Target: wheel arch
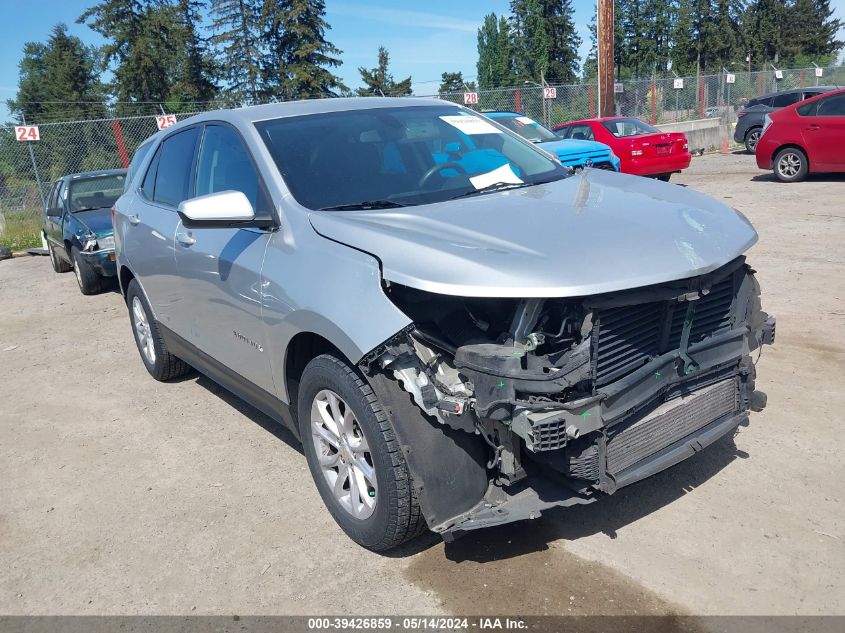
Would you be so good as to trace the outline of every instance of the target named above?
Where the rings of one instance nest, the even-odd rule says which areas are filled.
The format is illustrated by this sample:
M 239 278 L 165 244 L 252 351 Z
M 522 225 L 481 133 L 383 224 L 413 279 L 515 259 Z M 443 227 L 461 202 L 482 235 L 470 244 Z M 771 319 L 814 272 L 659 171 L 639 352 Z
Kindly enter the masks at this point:
M 285 350 L 283 368 L 283 383 L 288 401 L 294 411 L 296 410 L 299 384 L 306 366 L 316 357 L 326 353 L 331 353 L 336 355 L 351 366 L 356 366 L 340 349 L 324 336 L 310 331 L 303 331 L 296 334 L 290 341 Z
M 789 148 L 797 149 L 803 154 L 807 162 L 807 168 L 810 173 L 812 164 L 807 150 L 798 142 L 786 142 L 777 146 L 772 153 L 772 168 L 774 169 L 777 155 L 782 151 Z
M 755 130 L 759 130 L 762 132 L 763 125 L 761 124 L 754 124 L 750 126 L 749 126 L 747 130 L 745 132 L 742 140 L 746 140 L 751 132 Z
M 118 278 L 120 290 L 124 300 L 126 300 L 129 283 L 136 277 L 128 266 L 121 265 L 118 272 Z

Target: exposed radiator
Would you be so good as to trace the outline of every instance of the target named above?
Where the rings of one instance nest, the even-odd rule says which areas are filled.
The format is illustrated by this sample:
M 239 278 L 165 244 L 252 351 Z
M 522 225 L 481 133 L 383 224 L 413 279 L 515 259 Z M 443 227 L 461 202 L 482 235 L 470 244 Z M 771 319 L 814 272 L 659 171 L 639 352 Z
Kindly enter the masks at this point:
M 606 449 L 607 471 L 612 474 L 618 473 L 692 433 L 721 417 L 738 409 L 736 378 L 731 378 L 662 404 L 646 416 L 626 426 L 624 422 L 610 431 Z
M 687 311 L 687 302 L 673 301 L 652 302 L 615 308 L 604 309 L 597 312 L 597 332 L 593 350 L 595 367 L 594 376 L 596 387 L 608 384 L 645 364 L 653 357 L 679 347 Z M 736 290 L 734 283 L 735 275 L 731 275 L 712 287 L 709 293 L 696 300 L 690 331 L 689 344 L 695 344 L 707 337 L 731 327 L 732 308 Z

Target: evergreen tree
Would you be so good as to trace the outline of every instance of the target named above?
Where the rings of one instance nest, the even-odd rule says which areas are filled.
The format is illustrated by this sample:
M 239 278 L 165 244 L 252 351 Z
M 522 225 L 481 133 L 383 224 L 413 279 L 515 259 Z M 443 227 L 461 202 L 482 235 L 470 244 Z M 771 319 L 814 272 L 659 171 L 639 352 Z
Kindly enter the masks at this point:
M 715 0 L 714 13 L 714 26 L 713 35 L 715 39 L 713 50 L 715 57 L 715 63 L 712 70 L 719 70 L 723 67 L 728 67 L 732 64 L 742 62 L 745 58 L 745 39 L 742 32 L 741 19 L 745 3 L 741 0 Z
M 693 30 L 694 0 L 677 0 L 673 9 L 672 46 L 671 52 L 672 70 L 679 75 L 686 76 L 695 74 L 697 54 L 695 34 Z
M 331 73 L 329 69 L 340 66 L 342 62 L 339 58 L 342 52 L 326 40 L 325 34 L 331 27 L 325 20 L 325 0 L 265 0 L 262 15 L 264 25 L 263 41 L 268 53 L 262 72 L 264 91 L 270 98 L 299 99 L 332 96 L 347 90 L 338 77 Z
M 76 22 L 85 23 L 108 40 L 102 50 L 107 62 L 114 64 L 112 90 L 118 101 L 164 102 L 169 95 L 176 54 L 181 41 L 179 25 L 175 7 L 150 0 L 105 0 L 86 10 Z
M 836 37 L 843 25 L 841 20 L 833 17 L 834 13 L 830 5 L 830 0 L 796 0 L 788 9 L 788 16 L 784 39 L 789 51 L 787 55 L 790 59 L 786 60 L 794 64 L 807 65 L 811 62 L 825 64 L 834 60 L 836 55 L 843 47 L 843 42 Z
M 101 117 L 106 115 L 104 88 L 100 82 L 97 53 L 95 49 L 85 46 L 79 38 L 69 35 L 65 24 L 57 24 L 52 30 L 46 43 L 25 43 L 23 57 L 19 65 L 20 72 L 17 96 L 7 102 L 10 112 L 23 120 L 34 123 L 52 120 L 68 120 Z
M 225 90 L 236 99 L 248 103 L 258 102 L 262 89 L 263 70 L 266 66 L 265 51 L 261 41 L 262 27 L 262 8 L 260 0 L 212 0 L 211 6 L 213 35 L 211 39 L 217 50 L 221 75 L 225 85 Z
M 213 79 L 216 71 L 214 63 L 206 48 L 206 42 L 198 33 L 198 26 L 206 4 L 205 0 L 178 0 L 177 7 L 180 30 L 179 35 L 180 40 L 177 44 L 173 83 L 170 90 L 170 102 L 209 101 L 215 97 L 217 89 Z
M 576 30 L 573 16 L 574 10 L 571 0 L 542 0 L 543 15 L 549 40 L 548 65 L 545 78 L 548 83 L 570 83 L 574 81 L 577 75 L 579 64 L 578 50 L 581 44 L 581 39 Z
M 477 88 L 474 82 L 465 82 L 461 71 L 456 72 L 443 72 L 441 76 L 441 83 L 438 90 L 438 94 L 444 94 L 468 91 L 473 91 Z
M 410 76 L 403 80 L 396 82 L 389 71 L 389 54 L 385 47 L 380 47 L 378 53 L 378 64 L 374 69 L 358 68 L 364 86 L 357 90 L 358 96 L 408 96 L 412 94 L 411 85 L 412 81 Z
M 788 8 L 786 0 L 753 0 L 748 6 L 743 17 L 744 26 L 748 39 L 748 46 L 752 63 L 759 68 L 763 68 L 769 63 L 779 61 L 782 53 L 788 49 L 785 34 L 788 17 Z
M 517 79 L 523 81 L 540 82 L 545 79 L 545 75 L 548 70 L 551 47 L 551 39 L 546 28 L 543 5 L 541 0 L 511 0 L 511 34 Z

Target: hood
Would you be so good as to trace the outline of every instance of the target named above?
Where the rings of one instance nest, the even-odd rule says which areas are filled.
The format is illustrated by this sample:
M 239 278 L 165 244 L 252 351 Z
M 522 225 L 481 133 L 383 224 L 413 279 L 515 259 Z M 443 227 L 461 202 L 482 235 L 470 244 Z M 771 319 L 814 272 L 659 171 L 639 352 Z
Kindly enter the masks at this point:
M 599 142 L 579 139 L 564 139 L 557 141 L 549 141 L 536 144 L 547 151 L 559 156 L 574 156 L 588 153 L 609 152 L 611 148 L 607 145 Z
M 110 207 L 104 207 L 102 208 L 76 212 L 71 214 L 74 218 L 84 225 L 99 237 L 105 237 L 113 234 L 113 227 Z
M 715 270 L 747 250 L 758 239 L 755 230 L 741 213 L 697 192 L 668 183 L 600 170 L 589 170 L 553 183 L 398 210 L 311 212 L 311 224 L 320 235 L 371 254 L 380 260 L 384 279 L 434 293 L 473 297 L 553 297 L 586 296 L 686 278 Z

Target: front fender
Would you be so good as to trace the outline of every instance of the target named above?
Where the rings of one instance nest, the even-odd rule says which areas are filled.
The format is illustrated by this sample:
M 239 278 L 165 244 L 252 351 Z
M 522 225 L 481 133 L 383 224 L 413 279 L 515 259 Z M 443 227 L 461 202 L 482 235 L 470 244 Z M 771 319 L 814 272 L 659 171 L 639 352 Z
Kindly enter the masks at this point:
M 289 401 L 286 385 L 285 366 L 286 351 L 293 337 L 302 332 L 317 334 L 331 343 L 354 365 L 367 353 L 410 324 L 410 320 L 383 294 L 379 261 L 370 255 L 317 235 L 303 216 L 290 214 L 305 224 L 274 235 L 268 246 L 262 270 L 262 317 L 265 325 L 274 382 L 279 396 L 285 403 Z

